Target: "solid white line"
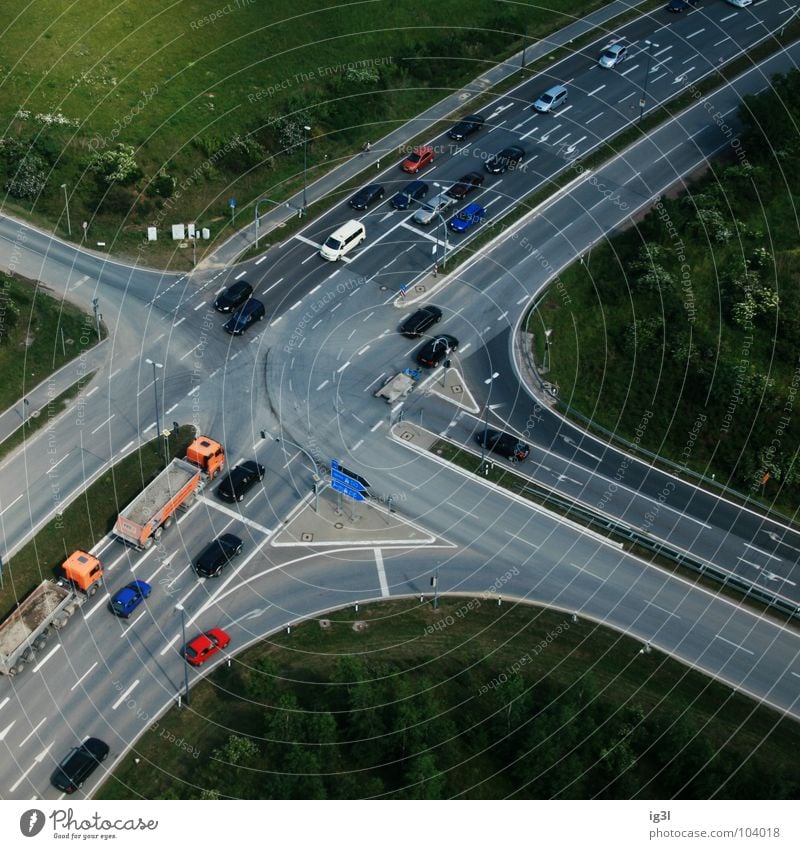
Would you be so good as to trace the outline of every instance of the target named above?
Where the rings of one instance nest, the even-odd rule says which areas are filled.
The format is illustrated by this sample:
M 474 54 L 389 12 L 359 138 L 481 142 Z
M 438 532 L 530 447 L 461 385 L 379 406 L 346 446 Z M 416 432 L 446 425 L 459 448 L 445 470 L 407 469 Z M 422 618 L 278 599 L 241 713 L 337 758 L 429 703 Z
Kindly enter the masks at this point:
M 124 691 L 116 702 L 112 706 L 111 710 L 116 710 L 127 698 L 140 682 L 137 678 L 130 686 L 127 690 Z
M 98 664 L 98 661 L 95 661 L 84 674 L 78 680 L 70 689 L 70 691 L 74 691 L 80 684 L 93 670 Z
M 714 638 L 718 639 L 729 644 L 730 645 L 747 653 L 751 655 L 755 653 L 740 645 L 733 642 L 717 634 Z
M 375 547 L 374 552 L 382 598 L 383 597 L 388 597 L 390 593 L 389 592 L 388 584 L 381 550 Z
M 115 414 L 112 414 L 112 415 L 98 426 L 98 427 L 91 431 L 91 435 L 93 435 L 99 430 L 111 421 L 115 416 Z

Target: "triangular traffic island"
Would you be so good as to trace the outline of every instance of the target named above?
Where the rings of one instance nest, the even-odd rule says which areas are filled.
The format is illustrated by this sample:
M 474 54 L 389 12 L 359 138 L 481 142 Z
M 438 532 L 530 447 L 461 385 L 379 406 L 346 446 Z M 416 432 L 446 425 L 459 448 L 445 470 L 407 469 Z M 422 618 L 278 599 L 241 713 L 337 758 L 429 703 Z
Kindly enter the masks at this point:
M 424 387 L 425 393 L 435 395 L 463 409 L 476 414 L 480 413 L 480 408 L 465 381 L 459 370 L 451 367 L 445 371 L 441 369 L 436 372 Z
M 397 514 L 391 504 L 385 505 L 374 500 L 355 502 L 343 496 L 340 501 L 337 494 L 329 488 L 319 494 L 317 511 L 313 499 L 303 504 L 286 519 L 283 526 L 271 537 L 270 545 L 277 547 L 299 546 L 308 547 L 342 546 L 429 545 L 437 542 L 437 538 L 421 527 Z

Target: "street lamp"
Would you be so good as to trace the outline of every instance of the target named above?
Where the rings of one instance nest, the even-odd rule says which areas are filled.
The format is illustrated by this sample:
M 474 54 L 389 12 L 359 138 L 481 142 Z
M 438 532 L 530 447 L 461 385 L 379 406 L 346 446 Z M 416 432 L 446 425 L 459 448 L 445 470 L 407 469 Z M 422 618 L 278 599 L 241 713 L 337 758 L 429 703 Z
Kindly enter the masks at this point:
M 185 620 L 185 608 L 181 603 L 175 604 L 175 608 L 181 615 L 181 623 L 182 643 L 185 652 L 186 643 Z M 190 702 L 189 692 L 188 671 L 188 662 L 184 656 L 184 696 L 186 705 L 188 706 Z
M 641 98 L 640 99 L 640 108 L 639 121 L 643 120 L 642 119 L 646 103 L 647 88 L 651 64 L 652 54 L 651 48 L 660 46 L 659 44 L 645 39 L 644 45 L 647 50 L 647 57 L 646 70 Z
M 305 216 L 307 209 L 307 199 L 306 195 L 307 179 L 307 149 L 308 135 L 311 129 L 311 126 L 303 126 L 304 134 L 304 138 L 303 142 L 304 152 L 303 190 L 302 212 Z
M 444 237 L 442 241 L 443 252 L 442 269 L 444 270 L 446 266 L 447 254 L 449 245 L 448 240 L 448 232 L 444 216 L 437 210 L 435 211 L 439 218 L 444 232 Z M 440 184 L 434 183 L 435 187 L 440 189 L 443 188 Z M 434 252 L 438 253 L 438 245 L 434 245 Z
M 69 211 L 68 200 L 67 184 L 65 183 L 60 186 L 64 190 L 65 204 L 66 217 L 68 234 L 71 238 L 71 228 Z
M 437 563 L 434 572 L 434 574 L 431 578 L 431 584 L 434 589 L 433 609 L 438 609 L 439 575 L 439 567 Z
M 553 332 L 552 329 L 546 329 L 544 334 L 545 336 L 545 354 L 544 363 L 542 371 L 543 374 L 547 374 L 550 369 L 550 353 L 551 337 Z
M 481 441 L 481 462 L 479 468 L 479 472 L 483 470 L 486 458 L 486 443 L 487 439 L 486 432 L 488 429 L 488 413 L 497 409 L 503 404 L 490 405 L 489 401 L 491 393 L 491 385 L 496 378 L 499 377 L 499 372 L 494 372 L 483 382 L 489 387 L 487 400 L 484 411 L 484 432 Z
M 157 374 L 156 369 L 163 369 L 163 364 L 158 363 L 148 358 L 145 361 L 153 366 L 153 372 L 154 394 L 155 403 L 156 425 L 157 433 L 161 433 L 158 399 L 157 384 Z
M 282 442 L 295 448 L 301 452 L 309 459 L 313 466 L 314 470 L 313 488 L 314 500 L 314 509 L 318 514 L 318 485 L 322 480 L 320 475 L 318 466 L 313 456 L 308 451 L 297 444 L 283 437 L 275 437 L 276 442 Z M 266 437 L 266 432 L 261 430 L 262 439 Z

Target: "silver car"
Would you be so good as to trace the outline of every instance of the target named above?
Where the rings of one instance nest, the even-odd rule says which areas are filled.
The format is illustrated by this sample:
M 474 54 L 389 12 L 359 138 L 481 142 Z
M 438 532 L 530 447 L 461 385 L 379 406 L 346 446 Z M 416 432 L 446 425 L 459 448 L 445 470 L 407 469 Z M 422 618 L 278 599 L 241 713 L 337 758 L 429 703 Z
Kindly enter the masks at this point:
M 567 99 L 567 90 L 565 86 L 561 85 L 554 85 L 545 92 L 533 103 L 533 107 L 537 112 L 544 113 L 548 113 L 565 103 Z
M 413 221 L 418 224 L 426 225 L 431 223 L 437 215 L 437 213 L 441 214 L 453 204 L 455 203 L 455 199 L 448 196 L 445 192 L 441 192 L 432 199 L 422 204 L 413 217 Z
M 608 68 L 612 68 L 625 59 L 627 54 L 627 47 L 623 44 L 617 43 L 610 46 L 603 52 L 598 61 L 599 67 Z

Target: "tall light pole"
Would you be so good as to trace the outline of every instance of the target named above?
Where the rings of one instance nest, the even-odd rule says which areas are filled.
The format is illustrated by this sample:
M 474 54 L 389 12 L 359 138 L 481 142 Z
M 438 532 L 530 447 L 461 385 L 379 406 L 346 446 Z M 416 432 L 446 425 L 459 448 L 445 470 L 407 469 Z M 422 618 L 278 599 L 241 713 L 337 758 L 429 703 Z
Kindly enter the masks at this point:
M 313 488 L 314 500 L 314 509 L 318 514 L 318 486 L 322 479 L 320 475 L 318 466 L 313 456 L 308 451 L 297 444 L 283 437 L 275 437 L 276 442 L 282 442 L 295 448 L 301 452 L 309 459 L 313 466 L 314 470 Z M 266 432 L 261 430 L 262 438 L 266 438 Z
M 186 643 L 185 620 L 185 608 L 181 603 L 177 603 L 174 608 L 181 614 L 181 622 L 182 644 L 185 651 Z M 185 704 L 188 706 L 190 702 L 189 692 L 188 671 L 188 662 L 184 656 L 183 660 L 184 664 L 184 694 Z
M 154 399 L 155 399 L 156 428 L 158 434 L 161 434 L 161 430 L 160 421 L 158 400 L 157 381 L 157 369 L 162 369 L 164 364 L 158 363 L 148 358 L 145 361 L 153 366 Z
M 433 609 L 438 609 L 439 579 L 439 567 L 437 563 L 434 572 L 434 574 L 431 578 L 431 585 L 433 586 L 434 590 Z
M 443 250 L 442 269 L 445 269 L 446 265 L 448 246 L 448 232 L 444 216 L 437 209 L 436 212 L 440 220 L 441 225 L 443 228 L 444 237 L 442 241 Z M 434 186 L 439 189 L 444 188 L 439 184 L 434 182 Z M 434 249 L 438 254 L 438 246 L 434 244 Z
M 644 111 L 646 104 L 647 87 L 648 83 L 652 56 L 652 48 L 661 46 L 659 44 L 648 40 L 645 40 L 644 44 L 647 51 L 647 57 L 646 70 L 641 98 L 640 99 L 640 108 L 639 121 L 642 120 Z
M 545 330 L 545 360 L 542 372 L 543 374 L 547 374 L 550 369 L 550 351 L 551 339 L 553 331 L 549 328 Z
M 312 127 L 306 125 L 303 127 L 304 133 L 304 139 L 303 143 L 304 151 L 303 190 L 302 213 L 306 216 L 307 208 L 307 199 L 306 195 L 307 181 L 307 151 L 308 135 Z
M 65 204 L 66 217 L 68 234 L 71 238 L 71 229 L 69 209 L 68 202 L 68 197 L 67 184 L 65 183 L 60 186 L 64 190 Z

